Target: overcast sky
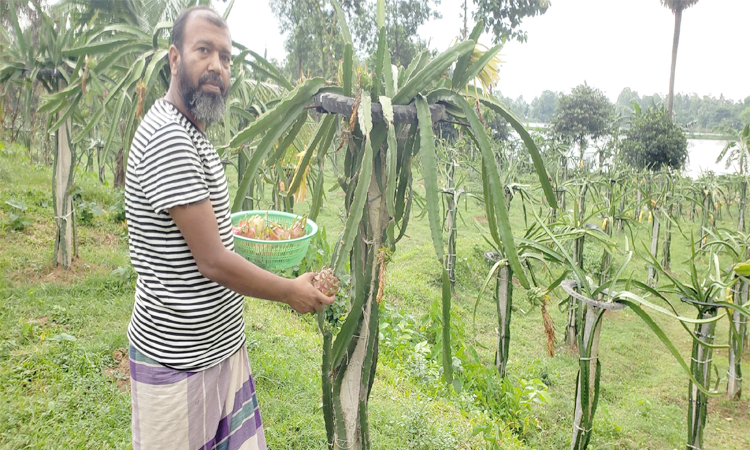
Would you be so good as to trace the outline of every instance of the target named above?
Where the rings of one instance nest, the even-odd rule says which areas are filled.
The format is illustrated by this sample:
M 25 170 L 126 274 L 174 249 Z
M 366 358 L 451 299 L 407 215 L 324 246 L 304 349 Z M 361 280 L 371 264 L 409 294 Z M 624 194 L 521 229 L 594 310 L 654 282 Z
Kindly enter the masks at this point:
M 508 43 L 501 52 L 503 62 L 498 89 L 506 96 L 516 97 L 522 94 L 528 102 L 546 89 L 567 92 L 583 82 L 600 89 L 614 101 L 622 88 L 627 86 L 641 94 L 666 93 L 668 88 L 674 19 L 674 15 L 657 0 L 551 0 L 552 5 L 544 15 L 524 20 L 522 28 L 528 32 L 527 43 Z M 750 95 L 750 60 L 747 56 L 750 45 L 750 0 L 702 0 L 683 13 L 675 87 L 677 93 L 693 93 L 726 97 L 737 101 Z M 268 57 L 284 60 L 284 36 L 280 34 L 278 22 L 266 0 L 237 0 L 229 18 L 230 29 L 234 39 L 260 53 L 267 51 Z M 463 0 L 442 0 L 439 10 L 444 18 L 425 24 L 420 30 L 421 37 L 429 42 L 431 48 L 443 50 L 449 47 L 460 33 L 463 23 L 461 17 Z M 480 41 L 490 45 L 487 34 Z

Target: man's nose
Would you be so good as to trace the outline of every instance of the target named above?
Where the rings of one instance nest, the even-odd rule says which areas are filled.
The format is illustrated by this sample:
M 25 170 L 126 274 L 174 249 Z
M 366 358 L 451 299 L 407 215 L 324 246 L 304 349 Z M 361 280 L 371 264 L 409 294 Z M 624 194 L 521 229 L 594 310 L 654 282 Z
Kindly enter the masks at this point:
M 219 52 L 212 52 L 209 61 L 208 70 L 217 73 L 221 73 L 222 67 L 221 61 L 221 57 Z

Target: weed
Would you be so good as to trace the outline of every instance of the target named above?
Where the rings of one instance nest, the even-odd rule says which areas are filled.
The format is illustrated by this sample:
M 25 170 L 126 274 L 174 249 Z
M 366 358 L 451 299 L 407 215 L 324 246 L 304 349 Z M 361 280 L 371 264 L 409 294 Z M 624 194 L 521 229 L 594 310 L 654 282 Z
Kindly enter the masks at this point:
M 502 421 L 494 420 L 488 415 L 480 424 L 475 426 L 472 432 L 472 436 L 481 436 L 487 450 L 504 450 L 510 448 L 522 447 L 523 443 L 515 436 L 509 426 Z
M 10 208 L 7 214 L 7 226 L 13 231 L 19 232 L 24 230 L 32 224 L 31 220 L 24 216 L 28 208 L 25 202 L 21 200 L 12 200 L 5 202 Z
M 405 412 L 402 417 L 406 424 L 406 440 L 407 448 L 418 450 L 452 450 L 458 448 L 458 443 L 455 437 L 446 430 L 436 426 L 436 421 L 432 418 L 430 413 L 426 412 L 427 406 L 422 402 L 420 402 Z
M 125 196 L 123 191 L 117 190 L 115 195 L 116 199 L 115 201 L 108 209 L 110 220 L 115 223 L 123 223 L 126 221 L 125 204 Z
M 130 264 L 125 266 L 120 266 L 110 272 L 111 285 L 115 290 L 120 292 L 131 291 L 134 289 L 135 282 L 137 278 L 137 274 Z

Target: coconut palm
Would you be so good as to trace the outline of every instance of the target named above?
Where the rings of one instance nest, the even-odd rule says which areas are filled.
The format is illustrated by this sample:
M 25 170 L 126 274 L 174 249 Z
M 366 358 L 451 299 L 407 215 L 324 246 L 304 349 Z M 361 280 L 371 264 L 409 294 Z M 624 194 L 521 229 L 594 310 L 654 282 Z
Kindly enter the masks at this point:
M 675 21 L 672 52 L 670 79 L 668 101 L 668 112 L 670 117 L 672 117 L 674 92 L 674 85 L 676 65 L 678 47 L 680 34 L 682 15 L 683 10 L 697 3 L 699 0 L 661 0 L 662 5 L 670 9 L 673 13 L 675 17 Z

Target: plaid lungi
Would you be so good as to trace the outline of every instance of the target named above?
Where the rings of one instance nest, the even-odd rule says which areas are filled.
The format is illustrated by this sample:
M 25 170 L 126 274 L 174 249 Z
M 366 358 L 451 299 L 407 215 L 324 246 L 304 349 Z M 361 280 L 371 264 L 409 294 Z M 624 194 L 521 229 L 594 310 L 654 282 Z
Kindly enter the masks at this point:
M 254 383 L 245 346 L 243 346 L 229 358 L 215 366 L 200 372 L 179 371 L 164 366 L 145 356 L 131 345 L 130 350 L 131 389 L 132 401 L 132 432 L 133 450 L 171 449 L 178 450 L 266 450 L 266 445 Z

